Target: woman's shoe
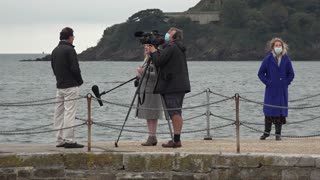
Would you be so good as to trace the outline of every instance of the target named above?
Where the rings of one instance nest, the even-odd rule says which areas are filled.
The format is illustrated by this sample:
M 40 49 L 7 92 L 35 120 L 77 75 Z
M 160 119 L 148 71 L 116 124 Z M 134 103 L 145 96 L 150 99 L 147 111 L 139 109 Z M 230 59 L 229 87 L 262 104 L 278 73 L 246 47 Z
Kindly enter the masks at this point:
M 149 136 L 146 142 L 141 144 L 143 146 L 156 146 L 157 144 L 157 140 L 156 136 Z

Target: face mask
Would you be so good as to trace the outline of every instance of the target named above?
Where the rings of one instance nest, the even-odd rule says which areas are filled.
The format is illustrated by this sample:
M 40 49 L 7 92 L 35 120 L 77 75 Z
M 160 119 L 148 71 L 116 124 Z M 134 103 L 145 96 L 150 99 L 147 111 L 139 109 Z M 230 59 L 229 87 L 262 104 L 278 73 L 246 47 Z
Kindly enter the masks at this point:
M 170 34 L 168 33 L 166 33 L 165 36 L 165 41 L 168 42 L 169 42 L 170 38 Z
M 280 55 L 282 52 L 282 47 L 277 47 L 275 48 L 274 49 L 275 53 L 278 55 Z

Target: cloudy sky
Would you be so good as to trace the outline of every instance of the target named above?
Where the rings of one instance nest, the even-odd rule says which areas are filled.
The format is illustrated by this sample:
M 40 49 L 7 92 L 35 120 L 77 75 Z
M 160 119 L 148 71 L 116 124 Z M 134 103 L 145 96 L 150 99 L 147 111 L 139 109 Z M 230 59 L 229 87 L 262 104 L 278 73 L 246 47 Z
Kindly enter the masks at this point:
M 134 13 L 144 9 L 153 8 L 158 8 L 166 12 L 179 12 L 184 11 L 198 3 L 201 0 L 0 0 L 0 53 L 49 53 L 56 45 L 58 41 L 60 31 L 63 27 L 68 26 L 72 27 L 75 31 L 76 40 L 75 41 L 76 49 L 79 53 L 87 48 L 95 45 L 101 37 L 105 28 L 114 24 L 123 22 Z

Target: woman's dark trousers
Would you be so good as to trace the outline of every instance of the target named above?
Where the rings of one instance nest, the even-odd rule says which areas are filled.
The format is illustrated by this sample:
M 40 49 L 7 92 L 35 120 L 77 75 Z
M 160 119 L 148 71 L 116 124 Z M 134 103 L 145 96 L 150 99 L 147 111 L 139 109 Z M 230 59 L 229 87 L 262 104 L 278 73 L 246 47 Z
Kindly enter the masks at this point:
M 265 140 L 267 136 L 268 137 L 270 136 L 270 134 L 272 127 L 272 121 L 266 120 L 265 121 L 265 128 L 264 133 L 260 138 L 261 140 Z M 280 122 L 275 122 L 275 134 L 280 136 L 276 136 L 276 140 L 281 140 L 281 136 L 280 138 L 282 127 L 282 123 Z

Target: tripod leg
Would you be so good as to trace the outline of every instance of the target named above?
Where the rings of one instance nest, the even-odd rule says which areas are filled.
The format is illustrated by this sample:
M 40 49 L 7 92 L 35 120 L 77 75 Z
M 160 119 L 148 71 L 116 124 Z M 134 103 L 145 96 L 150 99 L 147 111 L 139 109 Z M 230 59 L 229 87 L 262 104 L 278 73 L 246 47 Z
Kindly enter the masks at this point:
M 122 132 L 127 121 L 129 116 L 132 109 L 132 107 L 137 96 L 137 93 L 135 93 L 134 97 L 130 106 L 124 122 L 123 124 L 117 140 L 115 143 L 115 147 L 118 147 L 118 143 L 122 134 Z
M 118 138 L 115 143 L 115 147 L 118 147 L 118 143 L 122 134 L 122 132 L 127 121 L 129 116 L 132 109 L 132 107 L 140 90 L 142 83 L 140 83 L 135 92 L 134 97 L 131 103 L 125 119 L 124 121 L 120 132 Z M 145 70 L 142 76 L 141 81 L 142 82 L 146 74 L 146 72 Z M 149 65 L 150 65 L 151 61 L 149 60 L 145 68 L 146 69 L 148 69 Z
M 174 140 L 173 133 L 172 134 L 172 129 L 170 119 L 171 121 L 169 114 L 167 110 L 166 111 L 167 107 L 165 101 L 162 95 L 161 94 L 161 98 L 164 110 L 165 117 L 167 121 L 170 133 L 170 134 L 172 141 Z

